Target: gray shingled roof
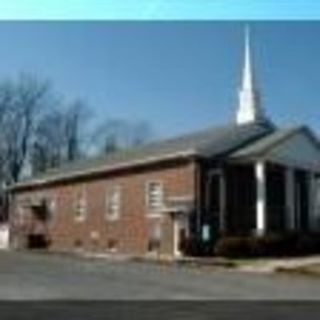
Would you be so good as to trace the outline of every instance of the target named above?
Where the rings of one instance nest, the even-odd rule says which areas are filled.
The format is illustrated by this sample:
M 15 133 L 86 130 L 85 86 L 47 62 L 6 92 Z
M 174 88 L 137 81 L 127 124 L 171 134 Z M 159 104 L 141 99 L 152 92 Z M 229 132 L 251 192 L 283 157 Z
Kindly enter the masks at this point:
M 186 135 L 171 139 L 156 142 L 130 150 L 120 151 L 107 155 L 76 162 L 70 163 L 59 168 L 49 170 L 43 174 L 35 176 L 19 183 L 14 186 L 32 185 L 34 183 L 44 183 L 48 181 L 64 179 L 81 174 L 87 174 L 94 170 L 94 172 L 114 169 L 115 167 L 125 165 L 134 165 L 138 162 L 165 158 L 169 156 L 173 156 L 192 155 L 204 157 L 213 157 L 225 154 L 245 145 L 245 144 L 265 135 L 273 131 L 273 126 L 267 123 L 256 123 L 252 124 L 239 126 L 235 124 L 212 128 L 195 133 Z
M 261 155 L 266 153 L 273 148 L 294 135 L 300 132 L 304 132 L 314 141 L 316 145 L 320 148 L 320 144 L 318 138 L 312 133 L 308 127 L 304 126 L 296 126 L 298 127 L 286 128 L 282 128 L 278 129 L 267 135 L 246 146 L 235 151 L 234 153 L 230 154 L 230 158 L 253 158 Z

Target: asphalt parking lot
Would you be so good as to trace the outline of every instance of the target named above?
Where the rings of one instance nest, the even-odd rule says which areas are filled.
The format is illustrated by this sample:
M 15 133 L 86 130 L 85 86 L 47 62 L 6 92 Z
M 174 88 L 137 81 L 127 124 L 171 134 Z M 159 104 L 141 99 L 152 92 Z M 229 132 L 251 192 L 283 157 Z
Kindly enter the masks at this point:
M 192 269 L 186 267 L 166 266 L 140 262 L 118 261 L 113 261 L 105 259 L 91 259 L 57 255 L 19 252 L 0 252 L 0 300 L 53 300 L 60 299 L 102 300 L 106 299 L 117 300 L 155 300 L 234 299 L 257 300 L 262 299 L 275 300 L 279 299 L 314 300 L 320 298 L 320 282 L 318 278 L 284 275 L 244 273 L 232 271 Z

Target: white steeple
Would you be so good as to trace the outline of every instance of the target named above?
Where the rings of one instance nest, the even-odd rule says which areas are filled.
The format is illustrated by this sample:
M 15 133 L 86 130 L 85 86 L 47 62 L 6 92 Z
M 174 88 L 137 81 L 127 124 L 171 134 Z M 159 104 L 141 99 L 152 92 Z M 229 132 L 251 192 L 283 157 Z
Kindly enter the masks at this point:
M 240 89 L 239 96 L 239 104 L 236 117 L 237 124 L 244 124 L 254 122 L 261 120 L 265 120 L 265 116 L 260 104 L 260 97 L 255 85 L 254 73 L 253 68 L 251 56 L 250 39 L 249 27 L 246 27 L 245 32 L 245 41 L 244 64 L 242 76 L 242 85 Z

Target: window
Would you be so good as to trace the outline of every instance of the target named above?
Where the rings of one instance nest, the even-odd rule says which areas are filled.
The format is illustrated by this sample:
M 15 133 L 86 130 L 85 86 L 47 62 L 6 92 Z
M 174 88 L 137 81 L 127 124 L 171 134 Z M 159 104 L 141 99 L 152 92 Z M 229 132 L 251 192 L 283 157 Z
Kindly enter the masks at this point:
M 47 200 L 47 207 L 48 219 L 51 220 L 55 217 L 56 212 L 57 208 L 57 202 L 56 197 L 52 197 L 48 199 Z
M 15 222 L 16 220 L 17 224 L 21 224 L 21 225 L 28 221 L 30 217 L 31 203 L 32 203 L 31 198 L 18 198 L 15 210 L 16 210 L 15 215 Z
M 163 206 L 163 187 L 162 183 L 158 182 L 149 182 L 147 185 L 147 207 L 149 214 L 156 214 L 161 213 L 161 210 Z
M 17 207 L 17 223 L 19 224 L 23 224 L 25 221 L 25 209 L 23 204 L 21 203 L 19 203 Z
M 81 188 L 83 189 L 81 190 L 76 193 L 75 206 L 75 219 L 79 221 L 80 221 L 84 220 L 87 214 L 87 205 L 86 192 L 85 188 Z
M 119 218 L 121 207 L 121 189 L 118 185 L 110 190 L 107 191 L 106 196 L 106 218 L 109 220 L 115 220 Z

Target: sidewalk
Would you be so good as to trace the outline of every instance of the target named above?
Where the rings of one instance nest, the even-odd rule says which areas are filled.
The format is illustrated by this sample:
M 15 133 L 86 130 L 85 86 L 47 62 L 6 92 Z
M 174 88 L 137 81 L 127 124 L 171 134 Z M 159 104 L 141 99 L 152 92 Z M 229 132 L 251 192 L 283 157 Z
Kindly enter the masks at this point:
M 248 259 L 231 259 L 220 257 L 192 257 L 168 258 L 161 257 L 156 258 L 144 257 L 134 258 L 131 260 L 146 262 L 163 263 L 167 263 L 178 266 L 186 266 L 210 269 L 211 268 L 215 269 L 220 268 L 232 271 L 232 270 L 244 272 L 270 273 L 279 272 L 284 272 L 302 271 L 302 269 L 312 268 L 314 275 L 317 271 L 320 277 L 320 256 L 309 256 L 307 257 L 281 258 L 270 258 Z
M 141 262 L 159 264 L 164 264 L 168 265 L 177 266 L 210 267 L 215 267 L 232 268 L 236 266 L 235 262 L 233 260 L 220 257 L 182 257 L 176 258 L 169 255 L 147 255 L 143 256 L 131 255 L 123 255 L 108 253 L 77 252 L 76 255 L 84 258 L 103 259 L 109 259 L 113 261 L 124 261 Z
M 165 256 L 153 255 L 145 256 L 123 255 L 108 253 L 76 252 L 76 256 L 88 259 L 104 259 L 117 262 L 121 262 L 125 261 L 132 262 L 150 263 L 160 265 L 183 267 L 199 268 L 213 271 L 219 269 L 234 271 L 260 273 L 288 272 L 292 273 L 320 275 L 320 256 L 299 257 L 289 258 L 270 258 L 248 259 L 231 259 L 220 257 L 184 257 L 174 258 L 171 256 Z
M 307 268 L 313 266 L 320 266 L 320 256 L 311 256 L 307 257 L 284 258 L 264 259 L 257 259 L 252 261 L 248 260 L 238 261 L 237 270 L 241 271 L 250 272 L 263 272 L 268 273 L 282 271 L 282 272 L 289 271 L 287 272 L 298 270 L 302 268 Z

